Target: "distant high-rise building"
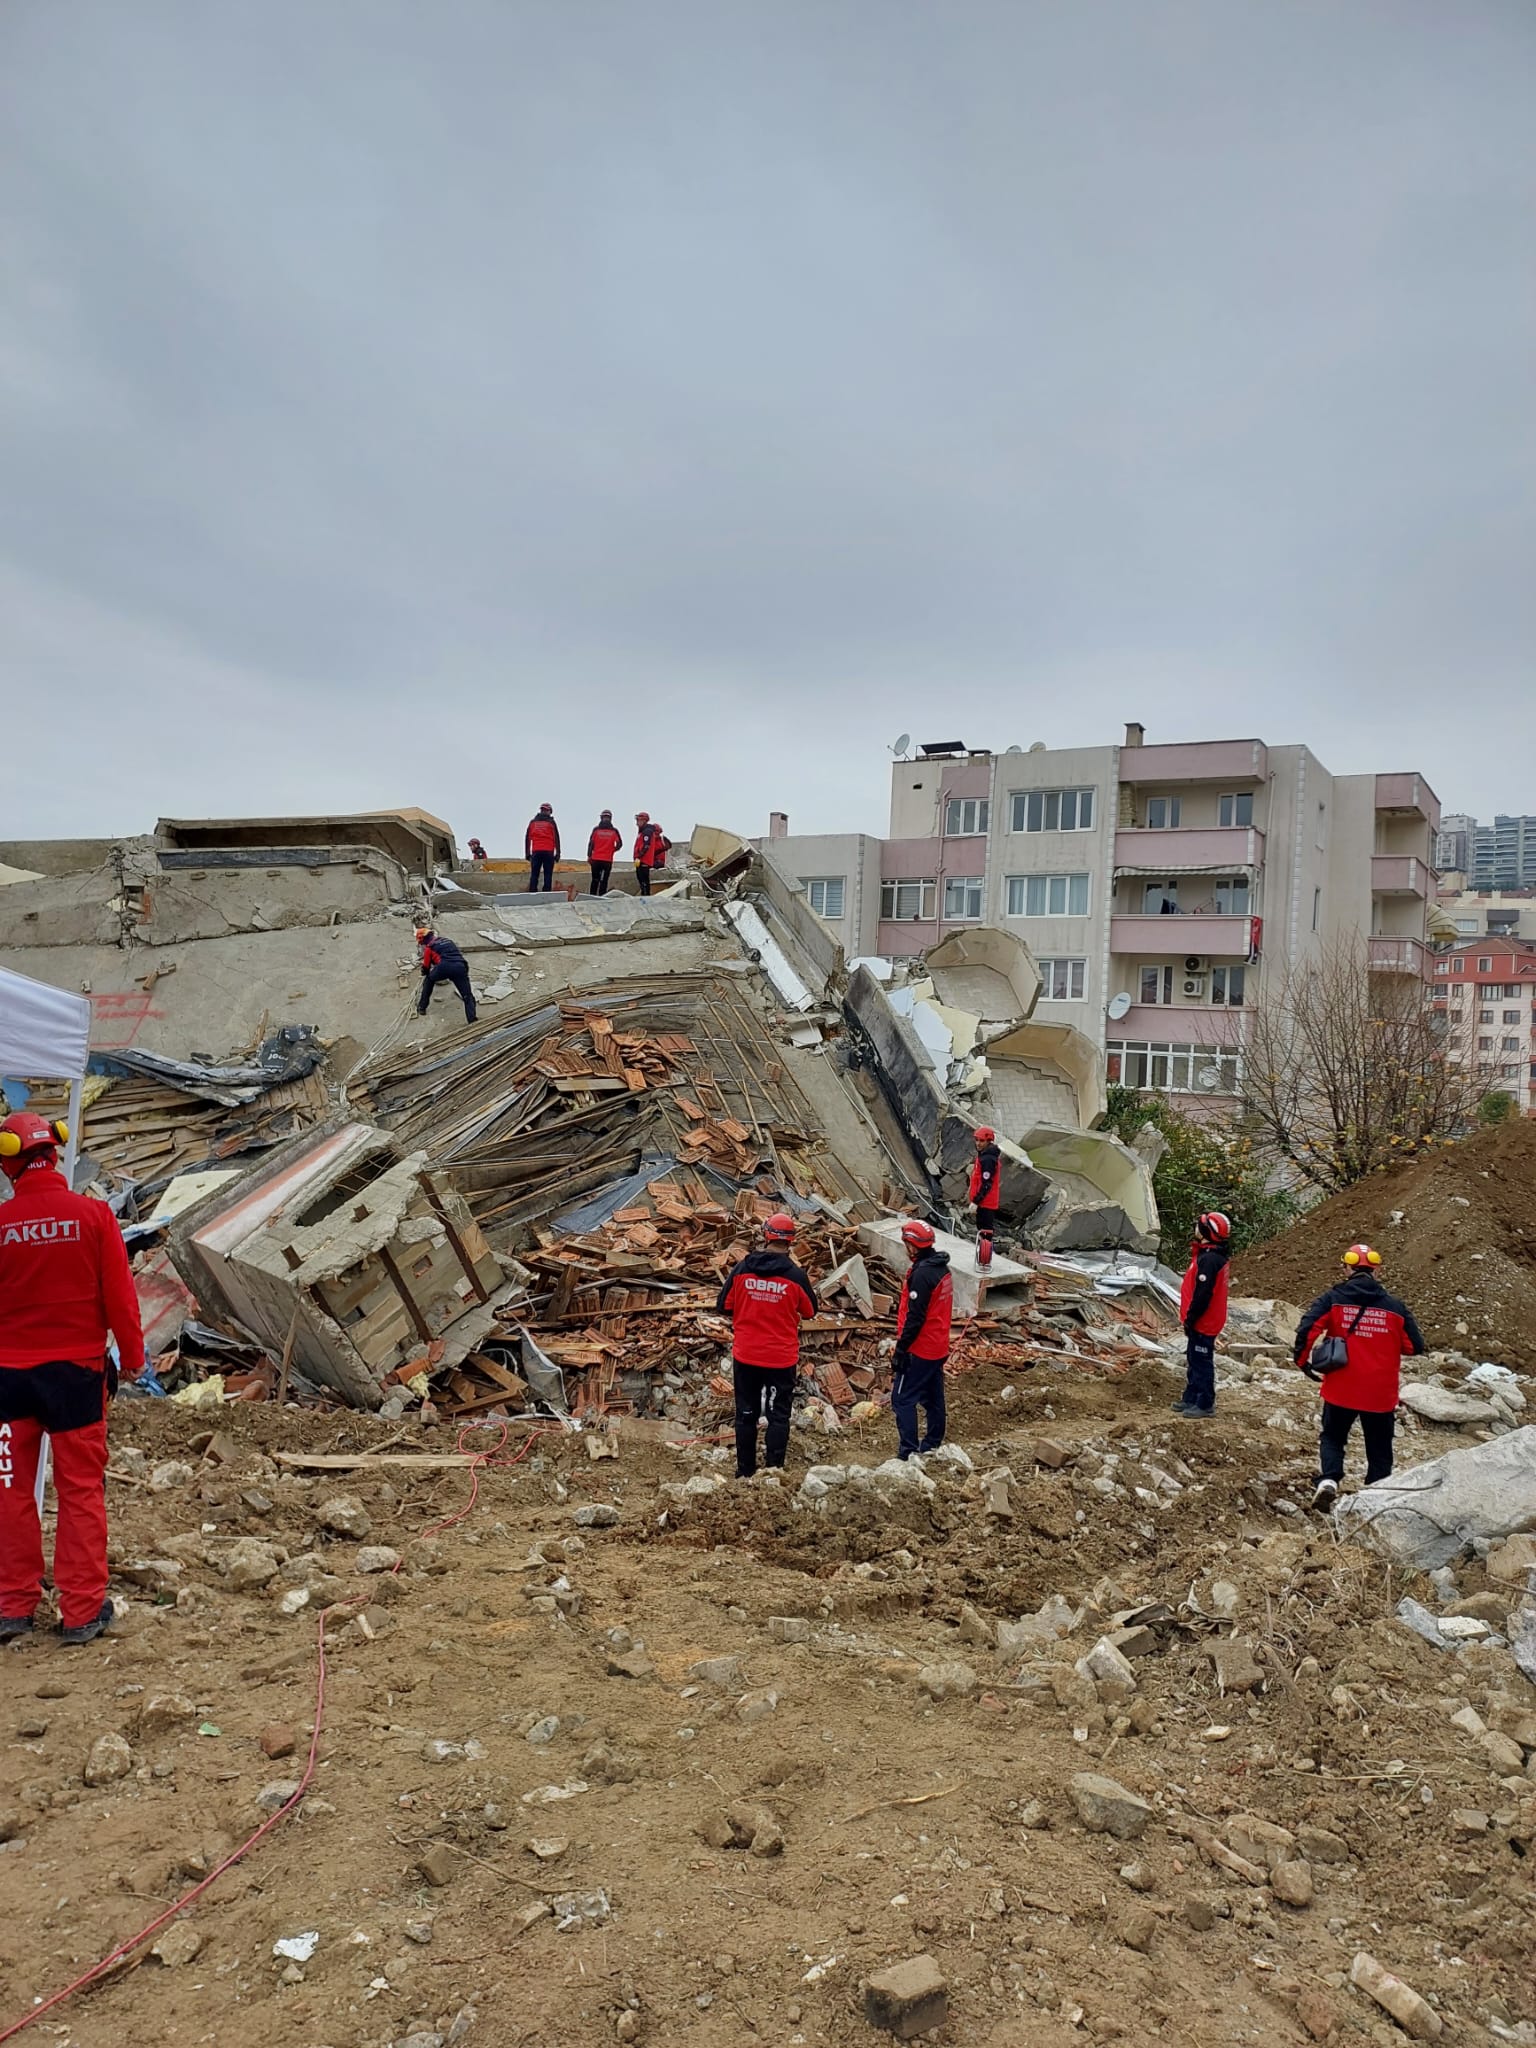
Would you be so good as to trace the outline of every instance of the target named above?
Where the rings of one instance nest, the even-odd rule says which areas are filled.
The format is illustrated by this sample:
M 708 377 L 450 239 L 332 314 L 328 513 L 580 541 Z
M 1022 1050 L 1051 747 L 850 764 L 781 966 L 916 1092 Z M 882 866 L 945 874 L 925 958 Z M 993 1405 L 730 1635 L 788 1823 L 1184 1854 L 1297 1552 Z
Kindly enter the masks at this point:
M 1440 873 L 1469 873 L 1477 822 L 1475 818 L 1466 814 L 1449 814 L 1443 816 L 1435 847 L 1435 866 Z
M 1536 815 L 1506 816 L 1500 815 L 1490 824 L 1475 824 L 1472 836 L 1469 878 L 1474 889 L 1517 889 L 1536 886 Z

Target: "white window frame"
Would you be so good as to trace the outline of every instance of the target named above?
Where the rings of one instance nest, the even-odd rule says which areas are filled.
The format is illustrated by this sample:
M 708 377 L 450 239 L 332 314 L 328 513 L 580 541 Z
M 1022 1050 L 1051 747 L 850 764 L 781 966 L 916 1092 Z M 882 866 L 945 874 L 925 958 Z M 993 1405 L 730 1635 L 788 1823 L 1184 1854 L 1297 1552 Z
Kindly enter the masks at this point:
M 1216 914 L 1245 917 L 1250 916 L 1253 893 L 1251 879 L 1246 875 L 1218 877 L 1213 890 Z M 1235 891 L 1240 891 L 1243 899 L 1241 910 L 1232 906 L 1231 899 Z
M 1241 1008 L 1245 1006 L 1245 981 L 1247 969 L 1246 963 L 1215 965 L 1211 970 L 1210 1002 L 1214 1006 Z M 1235 978 L 1236 994 L 1230 994 Z
M 1010 831 L 1034 833 L 1044 831 L 1079 832 L 1093 830 L 1096 807 L 1096 789 L 1092 785 L 1012 792 L 1010 800 Z M 1069 811 L 1072 823 L 1061 822 Z
M 1172 1007 L 1174 997 L 1174 969 L 1171 964 L 1149 963 L 1138 967 L 1138 1004 L 1144 1006 Z M 1151 994 L 1147 993 L 1149 977 L 1151 981 Z
M 945 803 L 945 827 L 944 834 L 946 838 L 986 836 L 989 830 L 990 799 L 986 797 L 949 797 Z
M 935 923 L 936 878 L 892 877 L 881 880 L 881 922 Z M 902 891 L 917 890 L 919 909 L 903 913 L 900 907 Z
M 1232 1047 L 1215 1048 L 1184 1042 L 1152 1041 L 1110 1041 L 1106 1046 L 1106 1074 L 1119 1062 L 1119 1078 L 1127 1087 L 1162 1092 L 1198 1095 L 1237 1095 L 1241 1091 L 1242 1063 L 1241 1053 Z M 1218 1088 L 1208 1090 L 1200 1087 L 1196 1076 L 1207 1067 L 1216 1067 L 1220 1077 Z
M 1036 965 L 1042 980 L 1040 1002 L 1065 1002 L 1086 1000 L 1086 959 L 1073 956 L 1052 956 L 1038 959 Z
M 1179 915 L 1178 897 L 1179 893 L 1179 878 L 1175 876 L 1165 881 L 1146 880 L 1143 884 L 1141 915 Z M 1165 913 L 1159 905 L 1151 905 L 1148 899 L 1154 891 L 1171 900 L 1174 909 Z
M 1031 875 L 1013 875 L 1005 878 L 1006 915 L 1011 918 L 1084 917 L 1091 914 L 1091 877 L 1086 871 Z M 1060 895 L 1063 900 L 1060 907 L 1052 907 L 1052 895 Z M 1074 893 L 1080 898 L 1078 908 L 1071 907 Z M 1041 907 L 1029 908 L 1031 897 L 1035 898 Z
M 1478 959 L 1477 970 L 1479 974 L 1491 973 L 1493 969 L 1493 959 L 1486 956 Z
M 944 922 L 980 922 L 984 913 L 985 877 L 945 877 L 943 917 Z M 953 908 L 957 892 L 964 892 L 964 908 Z
M 1180 828 L 1182 799 L 1178 796 L 1149 796 L 1146 801 L 1146 830 L 1172 830 Z M 1160 807 L 1162 814 L 1154 819 L 1154 807 Z
M 1250 829 L 1253 821 L 1253 791 L 1248 791 L 1221 793 L 1218 798 L 1218 825 L 1223 828 Z M 1248 817 L 1244 819 L 1237 817 L 1238 808 L 1245 803 L 1248 807 Z
M 802 877 L 802 884 L 811 908 L 817 915 L 830 922 L 840 921 L 845 914 L 846 892 L 846 876 L 841 876 Z M 835 889 L 836 894 L 836 908 L 828 908 L 827 895 Z

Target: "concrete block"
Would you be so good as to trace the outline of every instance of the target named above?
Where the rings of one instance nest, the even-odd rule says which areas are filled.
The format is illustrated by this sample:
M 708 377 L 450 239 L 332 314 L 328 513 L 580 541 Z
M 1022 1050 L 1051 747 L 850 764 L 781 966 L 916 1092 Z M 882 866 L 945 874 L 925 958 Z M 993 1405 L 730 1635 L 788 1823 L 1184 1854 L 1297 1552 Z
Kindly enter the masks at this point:
M 864 2012 L 869 2023 L 905 2041 L 943 2026 L 948 2018 L 947 1984 L 933 1956 L 922 1954 L 874 1973 L 864 1986 Z

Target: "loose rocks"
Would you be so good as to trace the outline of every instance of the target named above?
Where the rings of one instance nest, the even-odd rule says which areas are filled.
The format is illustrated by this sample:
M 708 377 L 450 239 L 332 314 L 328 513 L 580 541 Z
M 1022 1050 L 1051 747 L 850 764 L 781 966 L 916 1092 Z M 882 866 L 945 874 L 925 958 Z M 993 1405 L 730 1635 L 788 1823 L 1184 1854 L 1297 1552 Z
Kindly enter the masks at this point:
M 358 1542 L 364 1541 L 370 1532 L 371 1524 L 368 1516 L 358 1499 L 349 1495 L 336 1495 L 319 1504 L 315 1511 L 316 1519 L 322 1527 L 334 1533 Z
M 873 1973 L 864 1986 L 864 2013 L 870 2023 L 905 2041 L 945 2025 L 948 2017 L 947 1984 L 937 1964 L 931 1955 L 923 1954 Z
M 401 1563 L 400 1553 L 388 1545 L 364 1545 L 357 1553 L 353 1564 L 356 1571 L 362 1574 L 377 1574 L 394 1571 Z
M 977 1674 L 971 1666 L 959 1660 L 949 1660 L 923 1667 L 917 1674 L 918 1688 L 936 1701 L 951 1697 L 969 1698 L 978 1691 L 979 1681 Z
M 133 1768 L 133 1755 L 129 1744 L 120 1734 L 110 1733 L 99 1737 L 90 1750 L 83 1770 L 84 1782 L 93 1787 L 111 1783 L 126 1777 Z
M 1439 2039 L 1443 2032 L 1443 2022 L 1433 2008 L 1405 1982 L 1386 1969 L 1369 1953 L 1362 1951 L 1354 1955 L 1349 1980 L 1376 2002 L 1415 2040 L 1427 2041 Z
M 1107 1832 L 1119 1840 L 1138 1839 L 1153 1816 L 1153 1807 L 1113 1779 L 1093 1773 L 1078 1773 L 1071 1780 L 1071 1797 L 1080 1817 L 1090 1832 Z
M 604 1528 L 616 1525 L 620 1521 L 619 1510 L 608 1503 L 594 1503 L 577 1508 L 573 1513 L 572 1520 L 577 1526 L 585 1528 Z

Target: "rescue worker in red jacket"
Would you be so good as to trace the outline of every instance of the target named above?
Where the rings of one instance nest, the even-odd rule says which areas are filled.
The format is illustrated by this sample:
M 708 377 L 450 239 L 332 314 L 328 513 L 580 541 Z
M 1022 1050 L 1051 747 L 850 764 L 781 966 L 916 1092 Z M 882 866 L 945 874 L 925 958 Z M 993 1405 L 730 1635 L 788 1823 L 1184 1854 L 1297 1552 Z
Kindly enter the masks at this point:
M 660 826 L 652 821 L 648 812 L 636 813 L 637 834 L 633 849 L 637 886 L 641 895 L 647 896 L 651 893 L 653 876 L 659 869 L 664 869 L 671 842 L 667 839 Z
M 950 1350 L 953 1285 L 948 1254 L 937 1249 L 933 1227 L 921 1219 L 908 1219 L 902 1224 L 901 1237 L 910 1261 L 901 1286 L 893 1360 L 892 1409 L 898 1431 L 898 1457 L 904 1460 L 936 1450 L 944 1441 L 946 1420 L 944 1369 Z M 916 1421 L 919 1407 L 923 1409 L 926 1427 L 920 1440 Z
M 1382 1257 L 1369 1246 L 1359 1242 L 1342 1255 L 1348 1277 L 1314 1301 L 1299 1321 L 1294 1346 L 1295 1362 L 1305 1371 L 1314 1345 L 1328 1337 L 1341 1337 L 1347 1352 L 1347 1364 L 1309 1376 L 1321 1378 L 1322 1404 L 1318 1479 L 1312 1505 L 1324 1513 L 1334 1506 L 1344 1474 L 1345 1447 L 1358 1418 L 1367 1455 L 1366 1486 L 1391 1476 L 1396 1413 L 1400 1398 L 1400 1358 L 1424 1354 L 1427 1345 L 1409 1308 L 1385 1290 L 1377 1272 Z
M 471 837 L 468 842 L 468 846 L 473 864 L 477 867 L 485 866 L 488 862 L 488 856 L 482 842 L 476 837 Z
M 608 893 L 614 859 L 622 843 L 622 835 L 614 824 L 611 809 L 602 809 L 598 823 L 589 836 L 587 855 L 590 866 L 590 894 L 598 896 Z
M 1226 1326 L 1231 1223 L 1225 1213 L 1203 1212 L 1197 1220 L 1195 1239 L 1181 1289 L 1181 1320 L 1186 1338 L 1186 1384 L 1181 1398 L 1172 1405 L 1176 1413 L 1193 1419 L 1211 1416 L 1215 1403 L 1215 1341 Z
M 117 1378 L 107 1356 L 109 1332 L 115 1338 L 123 1372 L 137 1378 L 145 1362 L 138 1300 L 119 1226 L 106 1204 L 71 1192 L 57 1166 L 57 1146 L 67 1141 L 67 1126 L 22 1111 L 0 1122 L 0 1165 L 14 1192 L 0 1207 L 0 1641 L 30 1632 L 42 1588 L 45 1557 L 34 1489 L 42 1437 L 50 1436 L 58 1511 L 53 1573 L 65 1643 L 87 1644 L 109 1627 L 114 1609 L 107 1595 L 106 1408 Z
M 718 1296 L 716 1310 L 732 1316 L 737 1478 L 751 1478 L 757 1469 L 757 1426 L 766 1404 L 765 1468 L 783 1468 L 786 1459 L 794 1391 L 800 1362 L 799 1324 L 816 1313 L 817 1300 L 808 1276 L 789 1254 L 796 1227 L 792 1217 L 780 1212 L 766 1219 L 763 1249 L 748 1254 L 728 1274 Z
M 477 1007 L 464 954 L 456 944 L 428 927 L 416 927 L 415 938 L 418 946 L 422 977 L 417 1006 L 417 1015 L 425 1015 L 435 988 L 445 981 L 454 987 L 464 1003 L 466 1023 L 477 1021 Z
M 525 855 L 530 865 L 530 891 L 550 892 L 553 888 L 554 866 L 561 853 L 560 835 L 551 804 L 546 802 L 541 805 L 525 831 Z
M 984 1268 L 990 1264 L 993 1256 L 993 1240 L 1001 1194 L 1001 1156 L 994 1129 L 983 1125 L 975 1130 L 976 1156 L 969 1183 L 968 1200 L 973 1206 L 977 1233 L 977 1265 Z

